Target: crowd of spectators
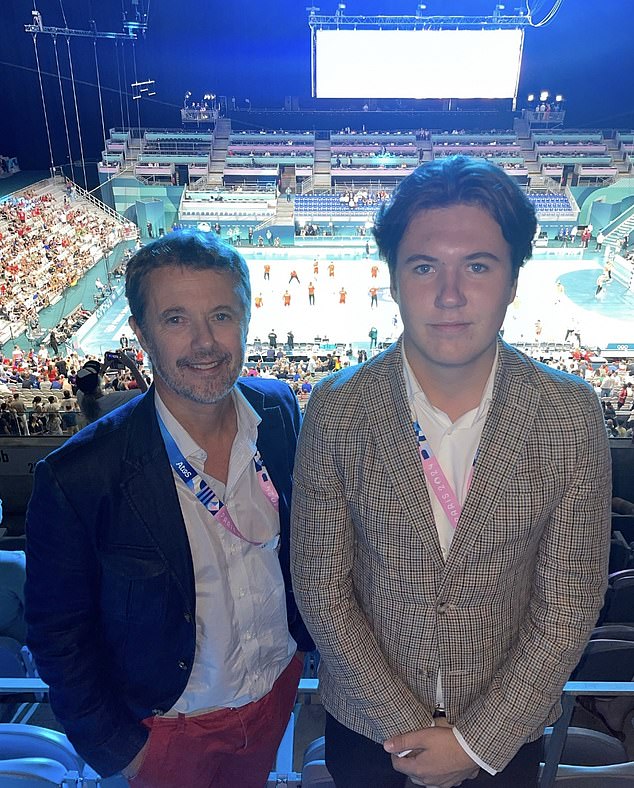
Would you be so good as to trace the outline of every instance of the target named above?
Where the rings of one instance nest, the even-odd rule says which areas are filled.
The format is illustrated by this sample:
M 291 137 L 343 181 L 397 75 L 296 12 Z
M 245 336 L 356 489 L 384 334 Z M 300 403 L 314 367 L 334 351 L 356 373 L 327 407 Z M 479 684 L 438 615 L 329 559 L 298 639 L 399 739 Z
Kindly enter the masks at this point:
M 11 358 L 4 358 L 0 364 L 0 435 L 71 435 L 88 422 L 79 406 L 81 391 L 78 398 L 78 375 L 87 361 L 97 361 L 93 355 L 82 358 L 74 351 L 67 355 L 57 355 L 50 357 L 46 345 L 41 345 L 39 351 L 32 349 L 25 353 L 18 345 L 14 349 Z M 104 380 L 104 394 L 107 398 L 109 393 L 135 389 L 140 386 L 137 377 L 125 366 L 120 369 L 110 369 Z M 144 366 L 144 357 L 141 349 L 129 347 L 125 350 L 129 358 L 134 362 L 147 382 L 151 382 L 148 371 Z
M 612 363 L 597 363 L 590 351 L 577 348 L 569 354 L 562 354 L 557 358 L 543 359 L 549 366 L 581 377 L 592 386 L 603 407 L 607 432 L 610 437 L 634 438 L 634 360 L 629 363 L 623 361 Z
M 10 196 L 0 204 L 0 331 L 11 323 L 15 333 L 19 333 L 23 326 L 37 324 L 37 313 L 50 304 L 105 255 L 109 254 L 125 235 L 127 227 L 90 204 L 77 199 L 74 189 L 70 187 L 65 195 L 49 193 L 38 195 L 28 191 L 19 196 Z
M 346 205 L 350 208 L 365 208 L 371 206 L 377 206 L 388 198 L 388 191 L 382 190 L 375 192 L 362 189 L 357 191 L 349 190 L 340 195 L 339 200 L 341 204 Z
M 77 376 L 87 363 L 102 364 L 93 355 L 82 358 L 75 352 L 50 356 L 46 347 L 42 344 L 39 350 L 32 349 L 25 353 L 16 345 L 11 358 L 4 358 L 0 364 L 0 435 L 71 435 L 86 424 L 87 420 L 80 407 L 82 391 L 78 395 Z M 595 363 L 589 351 L 576 349 L 571 353 L 563 353 L 554 358 L 543 359 L 549 366 L 583 377 L 594 389 L 602 404 L 609 437 L 634 437 L 634 363 Z M 303 405 L 309 397 L 315 382 L 325 375 L 368 358 L 363 348 L 355 354 L 352 345 L 338 346 L 338 350 L 325 353 L 316 346 L 301 359 L 286 346 L 256 343 L 248 355 L 250 360 L 243 369 L 243 376 L 273 377 L 286 381 Z M 132 363 L 109 369 L 103 380 L 103 394 L 139 389 L 139 375 L 131 373 Z M 151 374 L 142 350 L 128 343 L 123 350 L 147 384 L 151 384 Z

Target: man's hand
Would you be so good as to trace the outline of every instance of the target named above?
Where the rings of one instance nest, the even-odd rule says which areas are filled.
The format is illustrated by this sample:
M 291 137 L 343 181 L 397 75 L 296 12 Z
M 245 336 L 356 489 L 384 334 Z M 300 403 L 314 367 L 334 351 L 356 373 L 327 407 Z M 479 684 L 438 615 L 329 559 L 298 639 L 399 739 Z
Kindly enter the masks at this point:
M 139 773 L 146 755 L 149 743 L 149 738 L 142 748 L 128 765 L 128 766 L 121 770 L 121 774 L 127 779 L 132 779 Z
M 460 745 L 447 723 L 438 721 L 437 726 L 411 732 L 407 734 L 390 738 L 384 742 L 384 749 L 392 755 L 392 764 L 395 770 L 408 775 L 415 783 L 440 788 L 449 788 L 460 785 L 463 781 L 477 776 L 479 768 Z M 404 757 L 398 757 L 397 753 L 411 749 L 411 753 Z

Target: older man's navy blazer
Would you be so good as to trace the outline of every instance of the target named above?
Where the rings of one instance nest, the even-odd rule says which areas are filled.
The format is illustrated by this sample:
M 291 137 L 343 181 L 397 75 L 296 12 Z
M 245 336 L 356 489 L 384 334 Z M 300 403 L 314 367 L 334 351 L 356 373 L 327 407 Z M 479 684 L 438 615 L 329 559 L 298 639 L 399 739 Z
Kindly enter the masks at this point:
M 26 610 L 29 629 L 28 641 L 43 679 L 49 683 L 51 706 L 78 752 L 104 777 L 119 771 L 131 761 L 147 739 L 147 730 L 139 723 L 143 718 L 171 708 L 186 687 L 195 655 L 195 585 L 191 552 L 171 470 L 159 430 L 152 388 L 146 395 L 133 400 L 80 432 L 36 466 L 33 494 L 27 512 L 27 563 Z M 241 379 L 237 384 L 261 418 L 257 446 L 280 496 L 281 553 L 280 558 L 286 588 L 289 629 L 303 651 L 313 646 L 297 612 L 290 584 L 289 561 L 289 522 L 292 470 L 300 417 L 297 400 L 286 384 L 271 380 Z

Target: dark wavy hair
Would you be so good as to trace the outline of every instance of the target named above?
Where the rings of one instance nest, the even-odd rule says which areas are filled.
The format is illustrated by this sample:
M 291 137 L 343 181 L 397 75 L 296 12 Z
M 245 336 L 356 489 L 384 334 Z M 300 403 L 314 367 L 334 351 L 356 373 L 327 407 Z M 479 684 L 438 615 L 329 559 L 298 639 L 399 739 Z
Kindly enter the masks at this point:
M 532 241 L 535 235 L 537 224 L 534 208 L 527 196 L 501 168 L 484 160 L 463 156 L 450 156 L 420 166 L 400 183 L 389 200 L 380 207 L 375 218 L 373 232 L 381 258 L 387 262 L 391 277 L 395 271 L 399 245 L 413 216 L 420 211 L 443 208 L 458 204 L 475 205 L 485 210 L 500 227 L 503 236 L 511 248 L 511 260 L 514 278 L 518 277 L 519 269 L 532 255 Z
M 230 272 L 238 286 L 243 304 L 246 324 L 249 322 L 251 310 L 251 290 L 249 273 L 245 260 L 235 249 L 219 239 L 215 233 L 205 233 L 193 230 L 181 230 L 164 235 L 149 243 L 136 252 L 128 262 L 126 272 L 126 294 L 132 315 L 143 330 L 146 309 L 145 284 L 148 275 L 154 270 L 164 267 L 180 267 L 201 270 L 213 269 Z

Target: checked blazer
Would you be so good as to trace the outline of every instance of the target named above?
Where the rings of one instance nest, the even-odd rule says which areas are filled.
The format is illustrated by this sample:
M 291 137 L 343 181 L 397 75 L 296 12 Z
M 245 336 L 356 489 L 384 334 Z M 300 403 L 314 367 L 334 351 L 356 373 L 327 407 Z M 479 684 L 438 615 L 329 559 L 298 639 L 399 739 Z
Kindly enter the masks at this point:
M 500 341 L 492 403 L 486 419 L 475 471 L 446 563 L 443 560 L 407 402 L 401 340 L 371 361 L 327 378 L 314 389 L 305 415 L 294 471 L 291 559 L 296 601 L 322 655 L 320 685 L 324 707 L 344 725 L 376 741 L 431 725 L 440 670 L 448 721 L 458 729 L 473 752 L 499 772 L 524 743 L 536 739 L 559 715 L 560 692 L 577 662 L 601 607 L 606 584 L 610 526 L 611 467 L 609 449 L 601 409 L 592 388 L 579 379 L 543 366 Z

